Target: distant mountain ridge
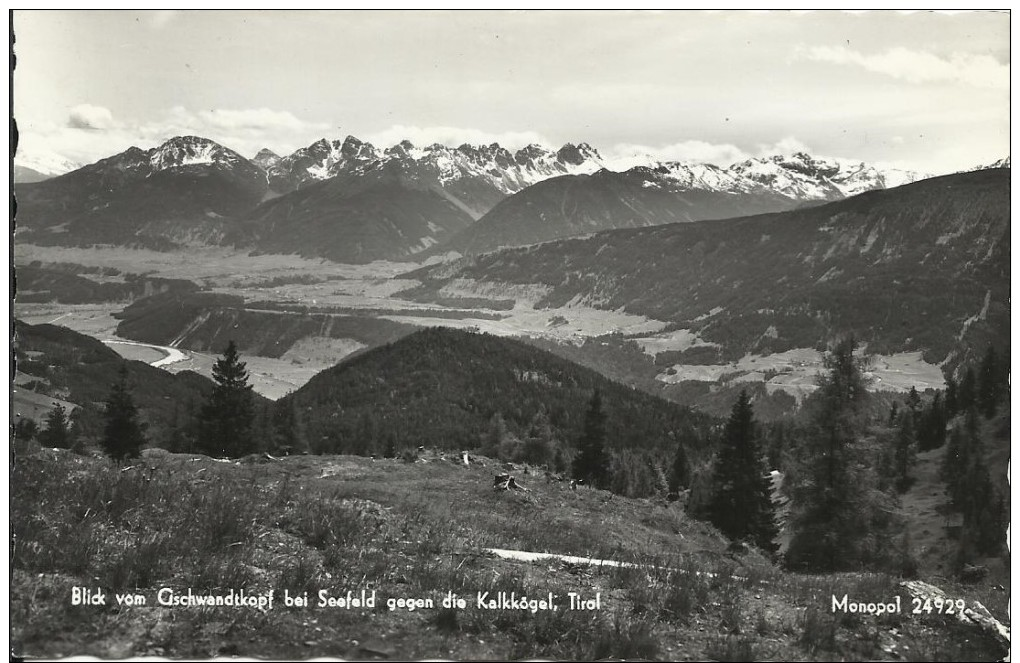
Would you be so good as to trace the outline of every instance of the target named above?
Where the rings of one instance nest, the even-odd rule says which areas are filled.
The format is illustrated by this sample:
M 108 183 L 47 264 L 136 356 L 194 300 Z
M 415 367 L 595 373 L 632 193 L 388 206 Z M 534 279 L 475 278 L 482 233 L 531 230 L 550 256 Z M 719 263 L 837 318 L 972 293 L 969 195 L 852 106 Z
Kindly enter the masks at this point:
M 547 293 L 538 306 L 559 307 L 575 303 L 646 316 L 689 330 L 719 347 L 719 358 L 729 362 L 747 354 L 768 354 L 801 347 L 816 347 L 834 335 L 853 331 L 877 353 L 924 351 L 928 362 L 954 366 L 962 360 L 976 360 L 989 344 L 1004 348 L 1009 342 L 1010 173 L 998 168 L 929 179 L 894 189 L 871 192 L 822 205 L 742 218 L 615 230 L 519 248 L 499 250 L 409 272 L 404 277 L 421 281 L 416 298 L 442 297 L 446 286 L 475 287 L 494 296 L 528 283 Z
M 748 160 L 727 168 L 677 162 L 653 163 L 617 173 L 591 144 L 567 144 L 555 151 L 533 144 L 513 152 L 497 144 L 417 147 L 407 140 L 382 150 L 350 135 L 342 141 L 321 139 L 284 157 L 264 148 L 251 160 L 207 138 L 181 135 L 149 150 L 133 148 L 47 181 L 17 185 L 19 237 L 35 243 L 69 245 L 110 244 L 164 249 L 201 244 L 231 244 L 267 252 L 296 253 L 342 262 L 405 259 L 440 250 L 481 251 L 621 227 L 634 227 L 786 210 L 803 204 L 835 199 L 916 179 L 917 173 L 885 171 L 861 163 L 815 158 L 803 153 Z M 553 192 L 558 187 L 574 194 L 545 196 L 557 215 L 530 203 L 510 202 L 511 197 Z M 558 181 L 537 193 L 534 186 Z
M 262 200 L 269 189 L 265 172 L 255 164 L 232 150 L 206 138 L 181 135 L 147 151 L 133 147 L 121 153 L 49 180 L 16 186 L 18 234 L 25 240 L 41 244 L 74 245 L 109 244 L 165 249 L 188 244 L 216 244 L 222 238 L 225 221 L 253 208 Z

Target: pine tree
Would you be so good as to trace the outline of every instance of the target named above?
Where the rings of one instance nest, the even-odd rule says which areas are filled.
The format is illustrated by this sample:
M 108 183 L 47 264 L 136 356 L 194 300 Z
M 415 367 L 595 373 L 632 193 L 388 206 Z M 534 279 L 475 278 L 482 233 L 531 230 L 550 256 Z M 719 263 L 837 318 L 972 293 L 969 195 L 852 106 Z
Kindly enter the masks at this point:
M 959 389 L 957 383 L 951 375 L 946 378 L 945 403 L 945 411 L 947 419 L 951 419 L 957 412 L 959 408 L 958 402 L 959 394 Z
M 669 478 L 669 491 L 676 492 L 691 485 L 691 465 L 685 449 L 685 445 L 682 441 L 677 443 L 676 450 Z
M 483 454 L 492 458 L 497 458 L 504 440 L 508 437 L 509 433 L 505 422 L 500 412 L 496 412 L 490 419 L 489 425 L 483 442 L 482 449 Z
M 917 446 L 913 418 L 909 412 L 905 412 L 900 416 L 899 427 L 896 435 L 893 459 L 893 473 L 896 490 L 901 493 L 905 492 L 911 485 L 910 471 L 916 460 L 916 448 Z
M 864 406 L 867 400 L 865 372 L 868 358 L 855 356 L 856 341 L 851 337 L 837 343 L 825 359 L 826 372 L 817 379 L 818 389 L 808 400 L 812 431 L 803 450 L 804 464 L 797 472 L 797 482 L 792 491 L 793 509 L 790 521 L 792 537 L 786 556 L 787 564 L 792 568 L 807 570 L 848 570 L 870 564 L 883 550 L 886 523 L 883 519 L 882 505 L 877 503 L 869 484 L 869 478 L 862 470 L 862 455 L 857 443 L 864 430 Z
M 70 448 L 72 443 L 68 418 L 66 412 L 62 406 L 58 404 L 48 414 L 46 420 L 46 428 L 39 432 L 37 436 L 38 441 L 44 446 L 55 448 Z
M 979 367 L 977 386 L 977 400 L 982 413 L 987 418 L 993 417 L 996 413 L 1000 398 L 999 369 L 999 363 L 994 348 L 989 346 Z
M 539 410 L 533 418 L 530 425 L 528 434 L 524 441 L 523 450 L 523 455 L 525 462 L 535 465 L 548 465 L 552 463 L 556 444 L 550 422 L 544 410 Z
M 579 452 L 573 462 L 573 475 L 575 479 L 583 480 L 598 488 L 606 488 L 609 482 L 609 459 L 605 449 L 606 425 L 606 418 L 602 408 L 601 392 L 596 388 L 590 402 L 585 418 L 583 431 L 579 443 Z
M 222 457 L 238 457 L 254 451 L 253 427 L 254 411 L 252 388 L 248 383 L 248 374 L 245 363 L 240 361 L 235 342 L 231 339 L 222 357 L 214 364 L 212 372 L 215 385 L 200 414 L 199 435 L 199 446 L 205 454 Z
M 27 418 L 23 418 L 18 420 L 14 426 L 14 435 L 15 439 L 27 441 L 31 440 L 37 436 L 39 432 L 36 422 L 32 419 Z
M 921 399 L 919 394 L 917 391 L 915 386 L 911 386 L 907 399 L 907 405 L 915 419 L 916 424 L 916 419 L 921 407 Z
M 936 392 L 930 404 L 924 408 L 915 429 L 919 450 L 925 451 L 941 447 L 946 442 L 946 426 L 947 422 L 946 409 L 942 399 L 942 392 Z
M 119 462 L 125 459 L 138 457 L 142 448 L 146 442 L 143 426 L 138 420 L 138 412 L 128 389 L 128 376 L 126 364 L 122 364 L 119 373 L 119 379 L 112 387 L 105 409 L 106 422 L 101 443 L 102 447 L 111 458 Z
M 734 540 L 744 540 L 752 543 L 770 554 L 777 550 L 776 542 L 777 530 L 769 480 L 758 450 L 752 407 L 747 392 L 742 390 L 727 422 L 721 446 L 715 460 L 713 474 L 713 494 L 709 506 L 709 518 L 726 536 Z
M 976 403 L 977 395 L 977 391 L 976 378 L 972 367 L 968 366 L 965 371 L 959 386 L 957 402 L 957 411 L 967 411 L 970 407 Z

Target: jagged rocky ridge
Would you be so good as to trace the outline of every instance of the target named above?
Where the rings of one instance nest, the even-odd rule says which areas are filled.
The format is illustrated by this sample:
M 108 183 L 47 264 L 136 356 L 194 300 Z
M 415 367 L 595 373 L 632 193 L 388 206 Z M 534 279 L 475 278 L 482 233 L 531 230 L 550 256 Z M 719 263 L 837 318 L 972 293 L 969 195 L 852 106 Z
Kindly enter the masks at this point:
M 299 253 L 345 262 L 398 259 L 433 251 L 472 251 L 527 244 L 584 232 L 784 210 L 811 201 L 836 199 L 865 190 L 889 186 L 919 177 L 914 173 L 886 172 L 861 164 L 815 159 L 805 154 L 750 160 L 724 169 L 707 164 L 655 163 L 617 174 L 595 148 L 585 143 L 565 145 L 555 152 L 534 144 L 513 152 L 497 144 L 417 147 L 406 140 L 383 150 L 349 135 L 344 141 L 323 139 L 283 157 L 265 148 L 251 160 L 209 139 L 184 135 L 150 150 L 131 149 L 48 181 L 17 186 L 19 232 L 23 240 L 43 244 L 84 245 L 100 243 L 162 249 L 191 244 L 233 244 L 267 252 Z M 502 210 L 500 220 L 472 227 L 496 207 L 537 184 L 566 177 L 590 178 L 608 189 L 579 205 L 579 217 L 547 224 L 537 233 L 532 226 L 544 217 L 541 209 L 516 228 Z M 585 205 L 601 202 L 624 213 L 585 213 Z M 487 228 L 502 227 L 493 237 L 484 237 Z

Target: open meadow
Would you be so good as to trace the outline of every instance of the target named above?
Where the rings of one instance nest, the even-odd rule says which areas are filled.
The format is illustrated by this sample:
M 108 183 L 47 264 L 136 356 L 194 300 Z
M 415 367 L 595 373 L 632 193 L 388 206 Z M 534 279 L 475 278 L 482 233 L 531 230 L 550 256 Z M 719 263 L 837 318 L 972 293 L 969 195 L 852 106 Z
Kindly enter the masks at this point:
M 425 452 L 398 460 L 343 456 L 249 457 L 233 462 L 150 449 L 134 464 L 122 467 L 105 460 L 26 444 L 17 453 L 12 481 L 12 639 L 16 652 L 31 656 L 170 657 L 244 656 L 397 659 L 636 658 L 682 660 L 994 660 L 1002 653 L 995 639 L 950 615 L 910 614 L 911 593 L 894 578 L 879 574 L 796 575 L 784 573 L 756 553 L 733 549 L 713 528 L 687 517 L 679 504 L 659 499 L 630 499 L 587 488 L 575 490 L 553 477 L 511 466 L 524 491 L 492 490 L 492 474 L 507 471 L 503 464 L 473 455 L 467 467 L 458 453 Z M 634 567 L 593 566 L 550 559 L 534 562 L 499 559 L 490 548 L 557 553 L 635 563 Z M 861 602 L 902 601 L 904 615 L 832 614 L 832 600 L 845 594 Z M 947 582 L 941 585 L 949 596 L 981 601 L 1004 619 L 1005 594 Z M 197 596 L 263 598 L 263 605 L 186 605 L 188 593 Z M 285 603 L 308 596 L 307 608 Z

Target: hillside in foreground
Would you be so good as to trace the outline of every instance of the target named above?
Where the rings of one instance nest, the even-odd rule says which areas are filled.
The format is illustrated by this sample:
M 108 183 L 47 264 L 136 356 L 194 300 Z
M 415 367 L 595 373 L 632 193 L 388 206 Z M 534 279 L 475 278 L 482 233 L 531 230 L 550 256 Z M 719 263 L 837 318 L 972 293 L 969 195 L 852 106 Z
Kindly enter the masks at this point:
M 910 613 L 911 593 L 894 578 L 876 574 L 792 575 L 782 573 L 755 553 L 729 552 L 725 541 L 709 526 L 690 520 L 676 503 L 622 498 L 512 470 L 528 491 L 493 491 L 492 476 L 504 467 L 481 457 L 464 466 L 458 454 L 425 453 L 415 463 L 342 456 L 304 457 L 236 463 L 151 450 L 130 469 L 121 470 L 105 461 L 27 445 L 19 449 L 12 477 L 12 640 L 16 652 L 31 656 L 170 657 L 246 656 L 296 658 L 323 656 L 363 659 L 513 659 L 535 657 L 590 660 L 608 657 L 681 660 L 997 660 L 1004 652 L 994 640 L 953 616 Z M 275 592 L 273 608 L 160 605 L 157 597 L 186 596 L 189 588 L 195 596 Z M 558 553 L 646 564 L 641 568 L 600 567 L 548 559 L 537 563 L 496 558 L 490 548 Z M 830 612 L 833 594 L 868 602 L 901 599 L 906 614 L 876 616 Z M 978 599 L 1005 620 L 1005 592 L 932 580 L 972 608 Z M 478 592 L 542 599 L 552 592 L 557 610 L 478 607 Z M 320 590 L 335 598 L 376 594 L 376 607 L 316 607 Z M 104 591 L 107 605 L 73 605 L 73 587 Z M 569 610 L 570 592 L 599 602 L 591 610 Z M 309 595 L 311 607 L 283 606 L 282 594 Z M 435 605 L 411 610 L 394 603 L 398 599 L 432 599 Z M 446 609 L 441 602 L 449 591 L 467 600 L 463 607 Z M 115 592 L 141 596 L 146 604 L 117 605 Z

